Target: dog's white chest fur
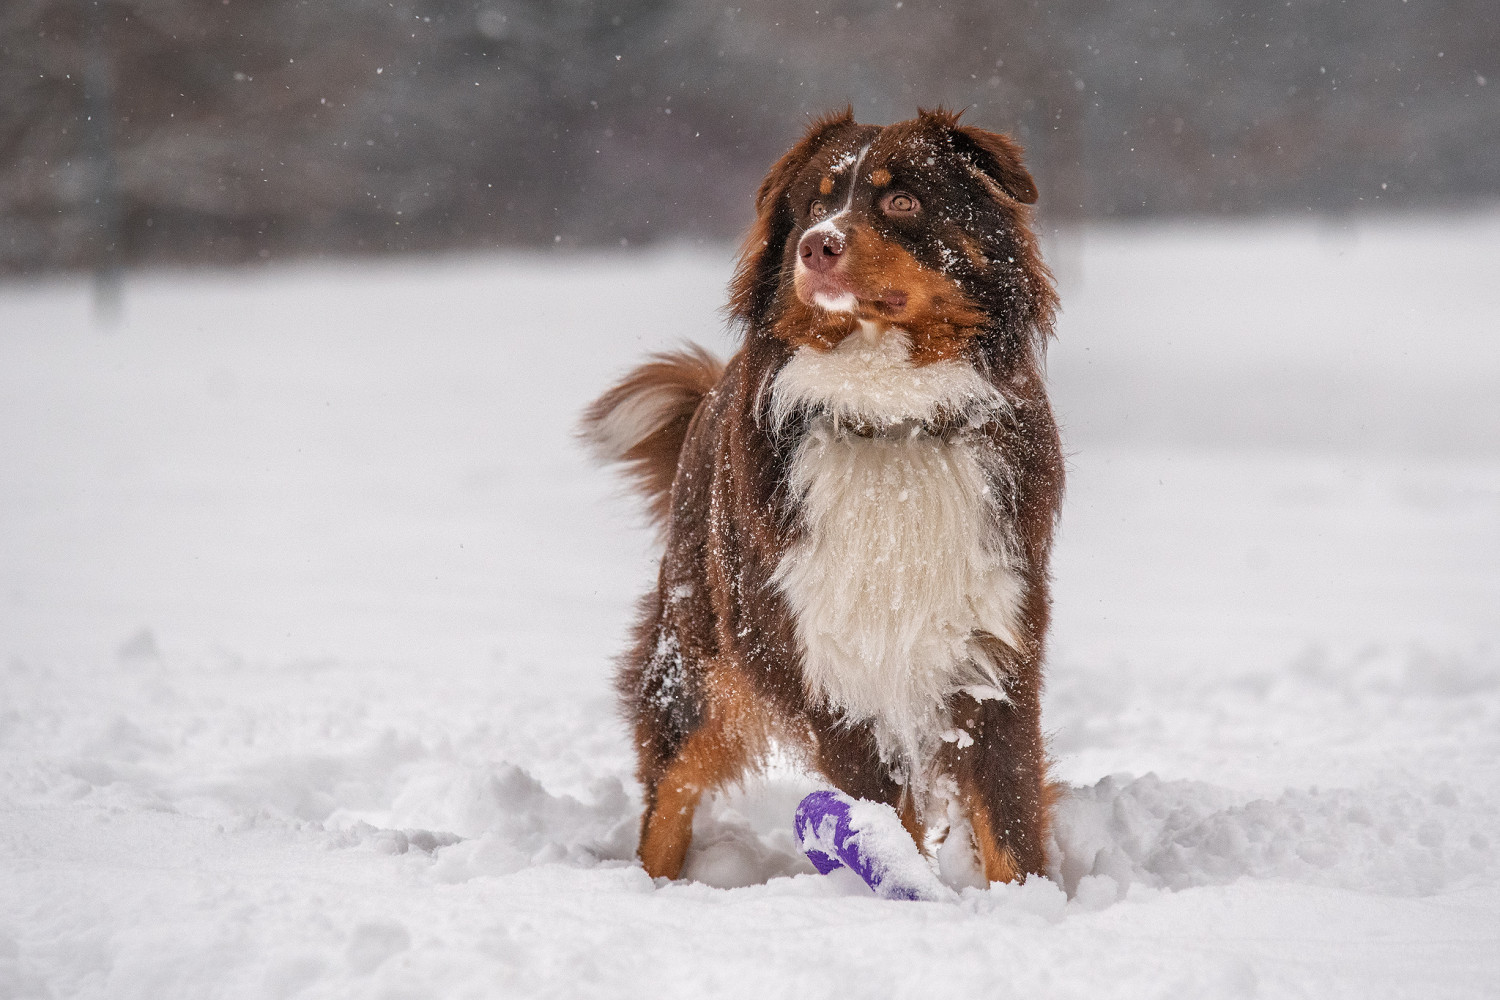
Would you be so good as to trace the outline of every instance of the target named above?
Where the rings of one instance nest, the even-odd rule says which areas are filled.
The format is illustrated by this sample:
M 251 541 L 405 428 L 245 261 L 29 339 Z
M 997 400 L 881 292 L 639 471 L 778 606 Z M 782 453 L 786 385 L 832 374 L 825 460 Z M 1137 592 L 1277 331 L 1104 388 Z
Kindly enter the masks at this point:
M 947 440 L 915 429 L 942 411 L 982 413 L 1004 407 L 1005 399 L 966 362 L 944 361 L 918 368 L 910 364 L 904 333 L 866 328 L 827 353 L 803 347 L 779 373 L 772 386 L 772 420 L 778 424 L 800 406 L 820 412 L 790 462 L 790 487 L 800 503 L 802 535 L 777 566 L 773 579 L 789 603 L 804 657 L 804 679 L 810 693 L 852 720 L 872 720 L 883 758 L 918 762 L 947 723 L 944 701 L 967 684 L 1004 685 L 997 667 L 974 638 L 984 632 L 1015 646 L 1021 588 L 1006 532 L 997 525 L 989 478 L 997 460 L 960 435 Z M 840 428 L 855 425 L 885 427 L 910 421 L 913 433 L 861 436 Z

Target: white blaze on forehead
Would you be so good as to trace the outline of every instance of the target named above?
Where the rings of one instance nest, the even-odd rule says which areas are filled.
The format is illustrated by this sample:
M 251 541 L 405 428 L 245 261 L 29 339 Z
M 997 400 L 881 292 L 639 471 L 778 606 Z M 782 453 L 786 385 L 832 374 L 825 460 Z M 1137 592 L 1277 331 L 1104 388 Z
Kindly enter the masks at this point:
M 856 153 L 847 153 L 828 168 L 831 174 L 841 173 L 852 163 L 850 182 L 846 201 L 840 209 L 806 230 L 802 238 L 814 233 L 831 233 L 843 238 L 844 232 L 837 224 L 837 220 L 847 214 L 851 208 L 859 169 L 871 145 L 867 144 Z M 813 298 L 815 303 L 825 311 L 851 313 L 857 309 L 858 301 L 854 293 L 846 292 L 841 294 L 816 293 Z M 796 267 L 800 269 L 805 267 L 799 254 Z
M 861 150 L 857 151 L 851 150 L 846 152 L 830 165 L 828 169 L 830 174 L 840 174 L 852 164 L 856 165 L 857 168 L 858 159 L 868 147 L 868 145 Z
M 841 173 L 852 155 L 852 167 L 849 188 L 845 203 L 838 211 L 826 217 L 815 225 L 807 229 L 804 234 L 827 231 L 843 233 L 834 223 L 851 209 L 860 166 L 869 150 L 871 144 L 867 144 L 855 154 L 847 154 L 828 169 L 832 173 Z

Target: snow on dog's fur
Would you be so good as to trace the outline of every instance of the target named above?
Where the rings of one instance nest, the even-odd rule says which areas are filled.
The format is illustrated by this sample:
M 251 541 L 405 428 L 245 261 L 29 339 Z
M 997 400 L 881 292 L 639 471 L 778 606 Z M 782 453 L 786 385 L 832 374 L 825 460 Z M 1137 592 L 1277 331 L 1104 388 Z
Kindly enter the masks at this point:
M 602 458 L 627 463 L 663 531 L 665 546 L 657 589 L 647 597 L 617 684 L 635 733 L 645 801 L 640 853 L 648 873 L 675 877 L 681 870 L 699 797 L 755 768 L 773 742 L 791 747 L 844 792 L 893 805 L 920 846 L 942 838 L 956 803 L 989 880 L 1011 880 L 1044 871 L 1051 794 L 1039 721 L 1041 666 L 1049 613 L 1048 560 L 1063 478 L 1059 443 L 1040 369 L 1057 299 L 1031 230 L 1029 206 L 1038 196 L 1015 143 L 939 110 L 887 127 L 859 125 L 848 112 L 823 118 L 775 165 L 763 183 L 730 295 L 745 343 L 723 368 L 698 350 L 658 356 L 601 397 L 585 415 L 584 434 Z

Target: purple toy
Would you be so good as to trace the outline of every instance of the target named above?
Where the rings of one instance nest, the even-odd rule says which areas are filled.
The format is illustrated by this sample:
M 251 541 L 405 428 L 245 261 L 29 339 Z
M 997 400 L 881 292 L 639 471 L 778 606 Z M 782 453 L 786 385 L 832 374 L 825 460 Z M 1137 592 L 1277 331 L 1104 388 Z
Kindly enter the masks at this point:
M 854 798 L 836 791 L 816 791 L 804 797 L 797 809 L 793 826 L 801 848 L 821 875 L 843 866 L 852 869 L 883 899 L 935 900 L 952 898 L 953 892 L 940 883 L 889 805 Z

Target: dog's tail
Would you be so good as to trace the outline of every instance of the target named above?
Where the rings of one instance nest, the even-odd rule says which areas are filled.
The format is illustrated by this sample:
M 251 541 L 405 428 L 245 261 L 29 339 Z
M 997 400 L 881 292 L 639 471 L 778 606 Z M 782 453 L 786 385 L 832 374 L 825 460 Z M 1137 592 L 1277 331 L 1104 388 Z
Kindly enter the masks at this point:
M 646 499 L 652 520 L 664 529 L 670 517 L 670 492 L 688 427 L 702 400 L 721 379 L 725 364 L 695 344 L 680 350 L 656 354 L 593 402 L 584 412 L 579 435 L 600 461 L 623 464 L 625 473 Z

